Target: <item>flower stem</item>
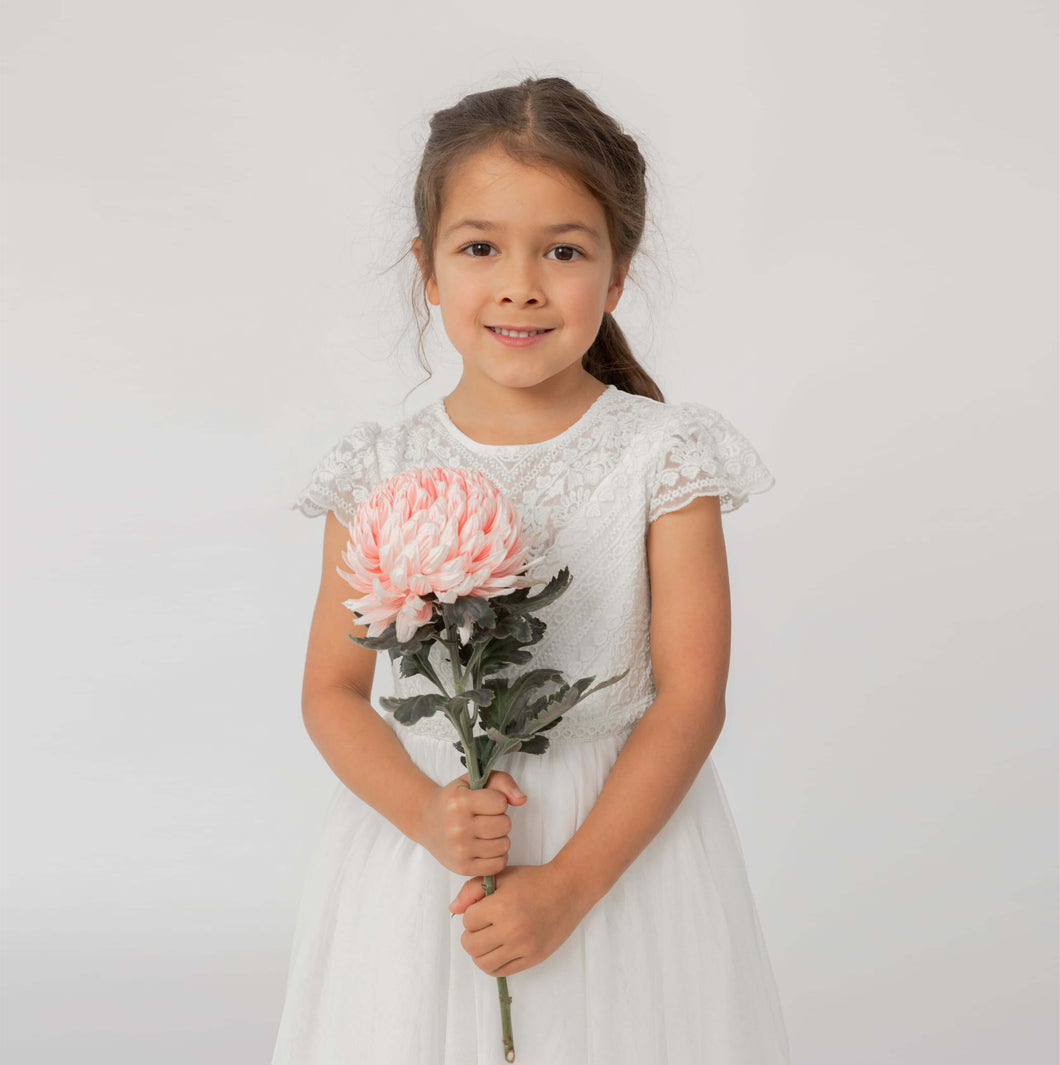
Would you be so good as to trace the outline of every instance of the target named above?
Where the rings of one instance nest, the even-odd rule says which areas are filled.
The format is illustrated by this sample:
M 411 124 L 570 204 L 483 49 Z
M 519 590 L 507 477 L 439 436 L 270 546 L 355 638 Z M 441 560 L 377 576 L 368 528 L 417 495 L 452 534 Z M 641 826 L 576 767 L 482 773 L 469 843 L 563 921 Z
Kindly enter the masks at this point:
M 515 1054 L 510 1005 L 512 1000 L 508 993 L 506 977 L 497 977 L 497 983 L 502 1025 L 502 1040 L 505 1051 L 505 1060 L 512 1063 L 515 1059 Z M 495 879 L 493 875 L 486 875 L 483 880 L 485 893 L 488 897 L 495 891 Z
M 515 1054 L 510 1005 L 512 1000 L 508 993 L 506 977 L 496 977 L 502 1024 L 502 1038 L 506 1062 L 514 1062 Z M 487 774 L 482 772 L 478 764 L 470 728 L 466 734 L 461 730 L 461 740 L 468 767 L 469 785 L 471 789 L 480 789 L 484 787 Z M 451 661 L 454 661 L 454 678 L 458 692 L 463 691 L 462 682 L 455 664 L 455 651 L 452 645 L 447 644 Z M 495 876 L 486 874 L 483 879 L 484 891 L 487 897 L 495 892 Z
M 474 717 L 460 712 L 461 723 L 468 723 L 467 732 L 458 727 L 464 757 L 468 762 L 468 782 L 473 789 L 485 788 L 488 773 L 479 768 L 472 734 Z M 516 1042 L 511 1033 L 511 997 L 508 993 L 508 981 L 506 977 L 497 977 L 496 982 L 496 992 L 501 1003 L 501 1037 L 504 1044 L 504 1061 L 511 1062 L 516 1061 Z M 465 684 L 470 674 L 473 684 L 477 683 L 474 667 L 478 664 L 474 659 L 468 663 L 468 674 L 461 673 L 459 662 L 459 643 L 455 640 L 443 640 L 453 671 L 453 684 L 458 695 L 466 689 Z M 496 880 L 490 875 L 483 878 L 483 888 L 489 897 L 496 889 Z
M 448 653 L 452 670 L 455 693 L 462 694 L 466 687 L 465 682 L 465 677 L 459 665 L 459 644 L 455 641 L 443 641 Z

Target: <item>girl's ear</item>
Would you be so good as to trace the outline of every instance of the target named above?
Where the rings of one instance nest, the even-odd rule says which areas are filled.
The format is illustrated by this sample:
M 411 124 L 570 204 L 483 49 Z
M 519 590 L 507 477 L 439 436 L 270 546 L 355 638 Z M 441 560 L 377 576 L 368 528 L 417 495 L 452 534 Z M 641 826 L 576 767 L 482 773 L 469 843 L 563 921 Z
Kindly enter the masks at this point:
M 609 313 L 613 312 L 617 306 L 624 289 L 624 283 L 630 267 L 629 261 L 616 265 L 611 285 L 608 290 L 605 306 L 605 310 Z
M 437 306 L 439 302 L 436 282 L 431 271 L 430 266 L 425 260 L 423 244 L 420 238 L 416 237 L 412 242 L 412 252 L 418 264 L 428 302 Z

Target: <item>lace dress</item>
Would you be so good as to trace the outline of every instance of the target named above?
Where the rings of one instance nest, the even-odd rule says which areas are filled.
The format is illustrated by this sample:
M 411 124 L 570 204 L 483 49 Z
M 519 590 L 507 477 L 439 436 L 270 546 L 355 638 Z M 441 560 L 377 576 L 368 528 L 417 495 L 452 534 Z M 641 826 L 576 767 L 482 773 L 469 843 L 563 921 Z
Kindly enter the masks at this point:
M 568 679 L 610 677 L 629 669 L 625 678 L 579 703 L 550 732 L 546 754 L 510 753 L 498 761 L 530 798 L 511 807 L 509 865 L 538 865 L 550 861 L 585 820 L 631 730 L 655 697 L 649 643 L 650 601 L 645 539 L 649 522 L 701 495 L 717 495 L 724 514 L 771 487 L 775 480 L 747 439 L 717 411 L 694 402 L 664 404 L 608 386 L 572 426 L 550 440 L 524 445 L 490 445 L 471 440 L 451 422 L 440 398 L 393 427 L 359 423 L 322 458 L 294 506 L 310 517 L 333 511 L 346 523 L 375 484 L 407 467 L 443 465 L 481 470 L 512 498 L 529 533 L 545 530 L 554 567 L 570 566 L 570 587 L 541 614 L 548 631 L 531 649 L 535 662 L 559 668 Z M 517 1061 L 525 1065 L 787 1065 L 788 1049 L 783 1016 L 734 821 L 711 757 L 665 825 L 558 949 L 541 963 L 507 977 Z M 464 924 L 447 907 L 469 877 L 453 873 L 338 781 L 305 878 L 296 921 L 286 991 L 272 1065 L 493 1065 L 504 1061 L 496 980 L 478 968 L 460 944 Z M 452 724 L 441 714 L 404 726 L 378 709 L 421 770 L 441 786 L 463 773 Z M 404 678 L 391 662 L 395 695 L 433 691 L 424 677 Z

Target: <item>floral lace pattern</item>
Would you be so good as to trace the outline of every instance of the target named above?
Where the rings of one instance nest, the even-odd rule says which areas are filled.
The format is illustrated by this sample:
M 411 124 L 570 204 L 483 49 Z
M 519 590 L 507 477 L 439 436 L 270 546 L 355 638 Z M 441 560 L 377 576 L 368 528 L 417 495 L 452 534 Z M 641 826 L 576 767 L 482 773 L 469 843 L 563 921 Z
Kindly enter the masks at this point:
M 302 491 L 292 509 L 299 509 L 308 516 L 315 517 L 333 510 L 344 523 L 349 524 L 353 519 L 357 507 L 370 493 L 373 486 L 380 480 L 374 445 L 382 429 L 377 423 L 366 422 L 358 425 L 340 439 L 320 461 L 313 472 L 311 480 Z
M 629 669 L 623 680 L 583 700 L 548 733 L 550 740 L 584 742 L 630 730 L 655 698 L 650 655 L 650 588 L 645 541 L 649 523 L 703 495 L 718 496 L 723 514 L 738 508 L 752 495 L 770 489 L 775 480 L 749 441 L 717 411 L 697 403 L 664 404 L 608 386 L 579 420 L 555 438 L 525 445 L 488 445 L 470 439 L 450 421 L 440 398 L 391 428 L 364 421 L 346 433 L 320 461 L 292 507 L 314 517 L 332 510 L 347 524 L 376 483 L 410 467 L 443 465 L 482 471 L 511 497 L 529 534 L 539 534 L 553 564 L 540 566 L 539 575 L 545 578 L 568 566 L 573 580 L 562 596 L 539 614 L 548 625 L 544 638 L 531 649 L 535 665 L 559 669 L 570 682 L 589 676 L 601 681 Z M 455 729 L 444 716 L 435 715 L 407 727 L 442 740 L 456 741 Z M 391 663 L 395 696 L 433 691 L 424 677 L 400 677 L 397 663 Z
M 765 491 L 775 483 L 775 479 L 749 441 L 720 413 L 702 404 L 687 402 L 675 405 L 666 430 L 668 441 L 652 474 L 649 522 L 668 512 L 682 507 L 699 495 L 718 495 L 722 514 L 740 508 L 751 494 Z

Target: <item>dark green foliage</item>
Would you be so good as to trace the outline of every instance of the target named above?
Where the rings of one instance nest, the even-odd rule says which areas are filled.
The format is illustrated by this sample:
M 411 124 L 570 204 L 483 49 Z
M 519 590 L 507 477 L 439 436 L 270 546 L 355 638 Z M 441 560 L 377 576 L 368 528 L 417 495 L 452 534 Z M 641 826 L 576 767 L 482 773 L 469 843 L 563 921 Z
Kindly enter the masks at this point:
M 400 723 L 410 725 L 441 710 L 446 712 L 463 736 L 464 729 L 456 725 L 478 722 L 481 733 L 467 732 L 483 781 L 499 756 L 510 751 L 543 755 L 550 744 L 544 733 L 555 727 L 566 712 L 588 695 L 619 681 L 629 669 L 589 690 L 596 677 L 583 678 L 569 685 L 560 671 L 546 667 L 533 668 L 512 678 L 494 675 L 533 660 L 526 648 L 540 642 L 548 626 L 533 613 L 553 603 L 571 583 L 570 569 L 563 567 L 533 598 L 526 587 L 492 598 L 466 596 L 449 603 L 437 603 L 432 618 L 404 643 L 397 641 L 395 622 L 376 638 L 349 638 L 372 650 L 387 650 L 393 662 L 400 658 L 401 677 L 424 676 L 440 691 L 402 698 L 383 697 L 380 702 Z M 446 659 L 444 676 L 439 676 L 429 654 L 435 643 L 443 643 L 449 655 L 456 653 L 460 672 L 473 686 L 451 696 L 443 690 L 450 677 L 451 662 Z M 461 763 L 468 768 L 463 738 L 453 745 L 461 754 Z M 469 636 L 467 643 L 460 643 L 461 632 Z
M 434 692 L 423 695 L 400 697 L 384 696 L 380 698 L 380 705 L 393 713 L 396 720 L 403 724 L 411 724 L 436 712 L 448 710 L 454 715 L 458 715 L 470 704 L 488 707 L 493 698 L 493 694 L 490 690 L 472 688 L 453 696 Z
M 477 765 L 483 767 L 489 765 L 494 746 L 493 741 L 484 735 L 476 734 L 472 740 L 472 747 L 476 760 Z M 460 760 L 465 769 L 469 769 L 467 758 L 464 751 L 462 742 L 457 741 L 453 745 L 460 753 Z M 483 772 L 488 773 L 488 769 Z
M 424 645 L 429 646 L 443 629 L 436 613 L 431 620 L 416 630 L 412 638 L 404 643 L 398 642 L 396 634 L 396 621 L 389 624 L 382 634 L 374 637 L 356 637 L 351 634 L 347 635 L 350 640 L 369 649 L 378 651 L 387 650 L 393 660 L 399 655 L 414 652 Z
M 555 727 L 565 713 L 585 697 L 596 677 L 584 678 L 568 685 L 559 672 L 538 668 L 520 676 L 510 691 L 500 692 L 487 712 L 479 716 L 486 734 L 497 743 L 498 747 L 511 746 L 513 740 L 522 741 L 514 748 L 524 753 L 540 754 L 548 750 L 549 739 L 541 734 Z M 622 673 L 603 682 L 592 689 L 593 693 L 615 683 L 628 673 L 628 669 Z M 554 691 L 542 694 L 539 698 L 531 699 L 532 695 L 547 683 L 559 685 Z M 495 682 L 486 682 L 491 688 Z
M 496 617 L 489 598 L 474 596 L 458 597 L 452 604 L 444 603 L 439 604 L 443 627 L 451 631 L 471 626 L 487 632 L 492 630 Z
M 529 589 L 525 587 L 516 589 L 506 595 L 492 598 L 491 602 L 495 609 L 503 609 L 512 613 L 525 613 L 538 610 L 553 603 L 568 587 L 572 580 L 568 566 L 563 568 L 548 581 L 542 591 L 530 599 Z
M 399 668 L 400 676 L 405 677 L 420 675 L 433 679 L 433 675 L 429 662 L 430 645 L 422 644 L 414 650 L 406 652 L 391 652 L 392 660 L 400 656 L 401 660 Z
M 401 698 L 385 696 L 381 697 L 380 702 L 383 707 L 393 713 L 396 720 L 403 724 L 410 725 L 423 718 L 431 716 L 437 711 L 446 708 L 449 703 L 449 698 L 443 693 L 430 693 L 422 695 L 417 695 Z

